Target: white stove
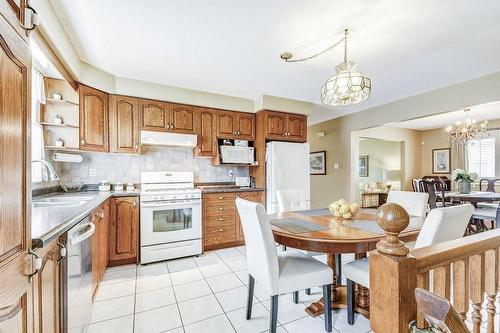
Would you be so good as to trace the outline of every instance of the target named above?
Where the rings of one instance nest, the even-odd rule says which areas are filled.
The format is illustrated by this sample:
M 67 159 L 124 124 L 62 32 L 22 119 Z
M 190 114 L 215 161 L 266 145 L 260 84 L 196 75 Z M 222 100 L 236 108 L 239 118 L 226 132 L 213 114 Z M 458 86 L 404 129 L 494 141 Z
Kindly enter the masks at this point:
M 141 215 L 140 219 L 141 227 L 141 264 L 170 259 L 200 254 L 202 250 L 201 190 L 194 188 L 194 177 L 193 172 L 142 172 L 141 177 Z

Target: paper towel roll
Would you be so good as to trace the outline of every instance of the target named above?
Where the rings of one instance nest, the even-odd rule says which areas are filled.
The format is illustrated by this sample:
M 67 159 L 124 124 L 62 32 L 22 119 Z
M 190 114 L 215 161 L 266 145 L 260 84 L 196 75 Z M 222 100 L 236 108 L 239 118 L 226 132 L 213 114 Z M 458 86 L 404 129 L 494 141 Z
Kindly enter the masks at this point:
M 77 163 L 81 163 L 83 159 L 84 158 L 80 155 L 74 154 L 68 154 L 64 153 L 54 152 L 52 156 L 53 160 L 57 162 L 64 162 Z

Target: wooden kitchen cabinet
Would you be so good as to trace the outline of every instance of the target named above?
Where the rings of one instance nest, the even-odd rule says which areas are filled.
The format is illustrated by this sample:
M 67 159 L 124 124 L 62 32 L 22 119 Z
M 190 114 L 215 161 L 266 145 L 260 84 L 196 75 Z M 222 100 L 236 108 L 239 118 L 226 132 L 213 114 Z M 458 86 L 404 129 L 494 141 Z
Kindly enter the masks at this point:
M 79 107 L 80 113 L 79 117 L 80 141 L 80 149 L 83 150 L 105 152 L 109 152 L 109 141 L 108 132 L 109 120 L 108 99 L 108 95 L 109 94 L 87 86 L 81 85 L 79 87 Z
M 195 121 L 196 117 L 195 112 L 195 108 L 191 106 L 183 105 L 172 104 L 170 110 L 170 123 L 169 131 L 177 133 L 191 134 L 195 134 Z
M 236 246 L 244 244 L 244 238 L 235 202 L 237 197 L 256 202 L 263 202 L 263 192 L 258 191 L 254 192 L 235 192 L 203 193 L 203 241 L 204 251 Z
M 0 7 L 0 82 L 0 148 L 2 154 L 0 161 L 0 183 L 2 187 L 0 208 L 1 212 L 0 217 L 0 332 L 31 332 L 33 312 L 31 306 L 32 287 L 28 275 L 31 271 L 33 256 L 28 253 L 31 242 L 30 223 L 31 213 L 31 192 L 29 159 L 31 144 L 28 129 L 31 123 L 31 80 L 32 62 L 30 47 L 16 31 L 22 30 L 20 22 L 16 20 L 9 23 L 4 19 L 4 10 L 12 11 L 7 2 L 2 0 Z
M 307 117 L 303 115 L 292 114 L 272 111 L 260 111 L 265 113 L 263 125 L 265 129 L 265 138 L 268 140 L 290 141 L 299 142 L 307 142 Z
M 60 251 L 62 247 L 57 240 L 48 245 L 34 251 L 42 258 L 42 265 L 39 271 L 32 277 L 33 329 L 34 333 L 51 332 L 61 332 L 61 320 L 60 316 L 61 310 L 61 304 L 60 297 L 61 287 L 60 274 L 61 266 L 59 262 L 61 258 Z
M 94 297 L 101 282 L 107 266 L 108 264 L 108 247 L 109 231 L 110 199 L 108 199 L 91 213 L 90 220 L 96 226 L 95 231 L 92 237 L 92 288 Z
M 217 154 L 217 140 L 216 136 L 217 116 L 215 111 L 211 109 L 207 108 L 198 108 L 197 111 L 198 124 L 197 129 L 198 140 L 197 141 L 197 147 L 195 147 L 194 152 L 195 156 L 202 157 L 215 157 Z
M 140 153 L 140 123 L 139 100 L 136 98 L 127 97 L 123 96 L 111 95 L 109 99 L 109 118 L 110 140 L 110 152 L 127 153 L 131 153 L 136 154 Z
M 255 114 L 250 113 L 236 112 L 217 110 L 217 137 L 221 138 L 230 139 L 255 140 Z
M 111 198 L 110 207 L 110 218 L 109 243 L 109 258 L 108 265 L 111 266 L 137 262 L 139 245 L 138 233 L 139 221 L 139 200 L 136 195 L 131 197 L 117 197 Z
M 140 110 L 142 117 L 141 128 L 142 130 L 157 131 L 167 131 L 167 124 L 170 119 L 170 104 L 156 101 L 141 99 L 140 102 Z
M 237 197 L 253 202 L 264 203 L 264 194 L 263 190 L 258 192 L 245 192 L 237 193 Z M 236 225 L 236 240 L 244 242 L 244 238 L 243 227 L 242 227 L 240 219 L 239 214 L 236 207 L 235 211 Z

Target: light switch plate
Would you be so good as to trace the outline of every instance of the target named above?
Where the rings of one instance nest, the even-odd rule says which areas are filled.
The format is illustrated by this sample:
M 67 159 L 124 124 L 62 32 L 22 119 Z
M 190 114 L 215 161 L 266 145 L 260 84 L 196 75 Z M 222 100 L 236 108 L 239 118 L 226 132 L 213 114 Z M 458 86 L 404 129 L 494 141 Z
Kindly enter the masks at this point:
M 339 169 L 339 164 L 338 163 L 334 163 L 333 167 L 334 165 L 334 169 L 337 169 L 335 170 Z

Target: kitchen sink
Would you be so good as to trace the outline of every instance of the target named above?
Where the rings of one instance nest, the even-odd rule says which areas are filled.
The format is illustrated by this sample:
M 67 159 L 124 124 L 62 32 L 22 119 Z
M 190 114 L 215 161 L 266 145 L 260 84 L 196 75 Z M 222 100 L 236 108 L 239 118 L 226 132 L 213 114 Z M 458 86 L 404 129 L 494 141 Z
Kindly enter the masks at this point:
M 33 200 L 33 201 L 38 203 L 43 202 L 64 203 L 79 202 L 81 201 L 86 202 L 91 200 L 95 197 L 91 196 L 78 196 L 72 195 L 74 196 L 66 195 L 59 195 L 61 196 L 56 196 L 37 199 Z
M 37 208 L 38 207 L 65 207 L 63 208 L 70 207 L 76 207 L 81 206 L 87 203 L 89 201 L 87 200 L 83 200 L 75 201 L 77 200 L 65 201 L 51 201 L 44 200 L 40 201 L 33 201 L 33 207 Z

